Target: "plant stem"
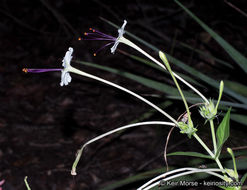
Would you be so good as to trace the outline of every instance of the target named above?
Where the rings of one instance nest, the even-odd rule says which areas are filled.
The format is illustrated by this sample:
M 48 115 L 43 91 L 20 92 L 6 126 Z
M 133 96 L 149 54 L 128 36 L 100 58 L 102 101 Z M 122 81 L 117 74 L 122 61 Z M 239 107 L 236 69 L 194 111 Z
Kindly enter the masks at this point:
M 167 69 L 172 77 L 173 80 L 178 90 L 183 101 L 187 112 L 188 120 L 189 123 L 192 128 L 193 126 L 193 125 L 190 114 L 189 108 L 186 100 L 180 87 L 172 71 L 169 63 L 167 59 L 165 54 L 164 53 L 160 51 L 159 54 L 160 57 L 165 64 L 167 68 Z
M 220 169 L 224 170 L 224 169 L 219 159 L 220 158 L 215 158 L 215 160 Z M 224 171 L 223 173 L 225 173 Z
M 162 125 L 171 126 L 175 126 L 175 124 L 170 122 L 156 121 L 148 121 L 146 122 L 141 122 L 127 125 L 120 127 L 116 129 L 114 129 L 96 137 L 90 140 L 83 144 L 83 146 L 79 149 L 77 153 L 76 158 L 72 166 L 71 173 L 71 175 L 76 175 L 76 168 L 83 152 L 84 148 L 88 145 L 103 138 L 112 134 L 126 129 L 135 127 L 139 126 L 148 125 Z
M 217 149 L 216 139 L 214 126 L 213 119 L 210 120 L 210 125 L 212 138 L 214 150 L 214 154 L 216 155 Z
M 193 135 L 196 139 L 208 153 L 213 159 L 215 157 L 211 150 L 207 147 L 207 146 L 195 132 Z
M 27 190 L 31 190 L 31 189 L 27 181 L 27 178 L 29 177 L 25 176 L 24 180 Z
M 221 170 L 224 170 L 224 169 L 219 159 L 217 158 L 215 158 L 215 156 L 212 152 L 207 146 L 200 138 L 195 132 L 193 135 L 197 140 L 203 147 L 213 159 L 214 159 Z M 223 171 L 222 171 L 222 173 L 226 173 Z
M 240 180 L 237 178 L 239 178 L 237 170 L 236 162 L 234 154 L 231 148 L 227 148 L 228 153 L 232 156 L 233 163 L 235 175 L 238 175 L 234 177 L 238 182 Z

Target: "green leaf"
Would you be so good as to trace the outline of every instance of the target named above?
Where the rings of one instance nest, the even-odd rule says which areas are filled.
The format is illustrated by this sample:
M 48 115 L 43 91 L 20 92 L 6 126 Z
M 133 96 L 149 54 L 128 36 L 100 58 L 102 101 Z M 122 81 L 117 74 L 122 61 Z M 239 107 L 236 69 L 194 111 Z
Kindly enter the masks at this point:
M 216 152 L 220 152 L 220 151 L 224 143 L 228 138 L 230 134 L 230 114 L 231 108 L 229 108 L 228 111 L 224 117 L 218 128 L 216 133 L 217 141 L 217 147 L 218 151 Z M 217 153 L 216 155 L 218 155 Z
M 243 177 L 241 179 L 241 183 L 244 184 L 244 183 L 247 178 L 247 173 L 245 173 Z
M 178 0 L 173 0 L 183 9 L 184 9 L 186 13 L 190 15 L 197 23 L 213 37 L 219 44 L 230 56 L 243 70 L 246 74 L 247 72 L 247 58 L 245 57 L 238 51 L 226 41 L 220 36 L 210 28 L 196 16 L 188 9 L 181 4 Z
M 212 157 L 208 155 L 203 154 L 195 152 L 175 152 L 167 154 L 167 156 L 188 156 L 197 157 L 201 158 L 212 159 Z
M 184 47 L 191 50 L 192 51 L 193 51 L 207 58 L 213 59 L 215 61 L 229 68 L 233 69 L 234 67 L 229 63 L 213 56 L 198 49 L 196 49 L 193 47 L 192 47 L 189 45 L 182 42 L 179 43 L 179 44 Z
M 124 77 L 135 81 L 141 83 L 141 84 L 154 89 L 165 93 L 170 95 L 174 95 L 178 96 L 179 94 L 177 89 L 175 88 L 160 82 L 153 80 L 140 76 L 130 73 L 116 69 L 111 68 L 106 66 L 102 66 L 97 64 L 81 61 L 76 60 L 74 62 L 78 63 L 92 67 L 102 70 L 110 72 Z M 194 97 L 195 96 L 194 94 L 187 91 L 183 91 L 186 96 L 190 96 Z

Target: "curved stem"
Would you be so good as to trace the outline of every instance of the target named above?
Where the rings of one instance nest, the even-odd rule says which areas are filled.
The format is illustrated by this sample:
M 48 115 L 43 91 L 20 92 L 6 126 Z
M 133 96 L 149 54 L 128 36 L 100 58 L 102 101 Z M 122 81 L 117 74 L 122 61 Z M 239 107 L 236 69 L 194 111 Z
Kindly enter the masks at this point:
M 165 54 L 163 52 L 159 51 L 159 55 L 161 59 L 165 64 L 167 69 L 172 77 L 173 80 L 176 86 L 183 101 L 187 112 L 188 118 L 188 122 L 191 127 L 193 127 L 192 119 L 191 118 L 189 108 L 187 102 L 181 89 L 177 81 L 175 76 L 174 75 L 169 63 L 167 59 Z
M 122 37 L 118 40 L 121 42 L 135 49 L 147 57 L 155 63 L 161 67 L 166 70 L 165 66 L 160 62 L 158 61 L 143 50 L 139 47 L 129 40 L 123 37 Z M 209 103 L 207 99 L 204 95 L 202 95 L 199 91 L 186 81 L 178 75 L 177 74 L 173 72 L 174 76 L 190 88 L 196 93 L 207 103 Z
M 175 124 L 170 122 L 156 121 L 150 121 L 146 122 L 141 122 L 127 125 L 120 127 L 116 129 L 114 129 L 96 137 L 88 141 L 78 150 L 76 158 L 72 166 L 71 175 L 76 175 L 76 168 L 81 157 L 83 151 L 86 146 L 105 137 L 117 132 L 123 130 L 134 127 L 138 126 L 149 125 L 160 125 L 175 126 Z
M 28 183 L 27 178 L 29 177 L 25 176 L 24 180 L 26 188 L 28 189 L 26 190 L 31 190 L 31 189 Z
M 68 72 L 72 72 L 76 74 L 77 74 L 93 79 L 104 83 L 119 89 L 126 92 L 126 93 L 130 94 L 135 97 L 139 99 L 152 107 L 164 115 L 169 119 L 176 125 L 178 125 L 178 122 L 172 117 L 167 113 L 157 106 L 151 102 L 139 95 L 123 87 L 111 82 L 96 76 L 79 70 L 71 66 L 67 69 Z
M 165 177 L 174 173 L 185 171 L 188 170 L 193 171 L 197 168 L 181 168 L 167 172 L 165 172 L 165 173 L 158 176 L 152 179 L 140 187 L 139 186 L 138 190 L 141 189 L 145 188 L 146 187 L 154 182 L 158 180 L 162 177 L 164 178 Z

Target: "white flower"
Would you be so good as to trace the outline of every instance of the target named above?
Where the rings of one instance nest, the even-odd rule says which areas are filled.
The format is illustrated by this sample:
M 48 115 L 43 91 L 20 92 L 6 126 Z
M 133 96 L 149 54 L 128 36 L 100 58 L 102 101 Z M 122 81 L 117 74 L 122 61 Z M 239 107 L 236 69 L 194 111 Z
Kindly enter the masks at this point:
M 68 69 L 70 66 L 71 68 L 70 63 L 72 59 L 73 48 L 70 47 L 66 53 L 64 59 L 62 61 L 62 66 L 65 68 L 60 72 L 62 72 L 61 75 L 61 79 L 60 86 L 67 85 L 71 82 L 72 79 L 68 71 Z
M 111 53 L 113 53 L 114 54 L 116 50 L 119 43 L 120 43 L 120 39 L 122 38 L 124 33 L 125 33 L 124 29 L 127 23 L 127 22 L 125 19 L 124 22 L 121 28 L 119 30 L 118 28 L 118 33 L 119 33 L 118 37 L 115 42 L 111 49 Z

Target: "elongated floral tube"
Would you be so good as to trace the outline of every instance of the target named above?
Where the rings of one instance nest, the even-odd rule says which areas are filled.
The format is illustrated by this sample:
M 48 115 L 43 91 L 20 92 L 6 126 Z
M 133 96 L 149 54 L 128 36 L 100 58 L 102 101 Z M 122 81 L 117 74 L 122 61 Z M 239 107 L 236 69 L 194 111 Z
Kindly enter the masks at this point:
M 135 44 L 129 40 L 125 38 L 122 36 L 119 40 L 119 42 L 121 42 L 135 49 L 147 57 L 155 63 L 164 69 L 167 70 L 165 66 L 160 62 L 151 56 L 146 52 L 139 47 Z M 207 103 L 208 103 L 208 101 L 206 97 L 202 94 L 194 87 L 189 83 L 186 81 L 181 77 L 175 73 L 173 71 L 174 76 L 190 88 L 196 93 Z
M 72 72 L 76 74 L 77 74 L 93 79 L 104 83 L 119 89 L 141 100 L 152 107 L 165 116 L 170 120 L 177 126 L 178 124 L 178 122 L 172 117 L 167 113 L 157 106 L 151 102 L 139 95 L 121 86 L 106 80 L 96 76 L 79 70 L 71 66 L 67 68 L 67 72 Z

